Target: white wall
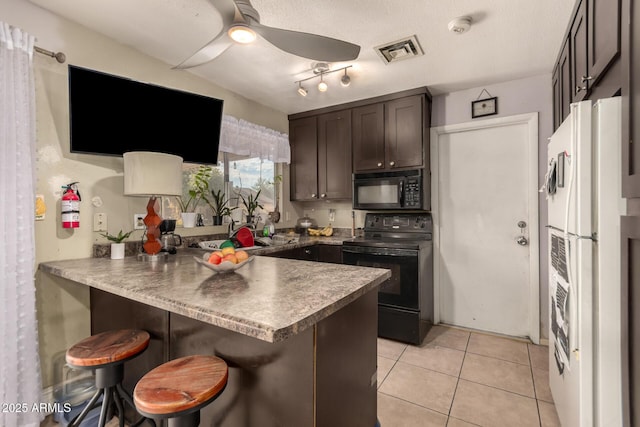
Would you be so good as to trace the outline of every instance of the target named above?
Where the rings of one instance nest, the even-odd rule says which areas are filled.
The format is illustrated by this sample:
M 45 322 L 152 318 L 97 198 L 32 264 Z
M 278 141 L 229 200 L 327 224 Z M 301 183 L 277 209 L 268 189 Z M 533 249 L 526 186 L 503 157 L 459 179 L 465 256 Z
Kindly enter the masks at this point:
M 70 154 L 69 145 L 67 65 L 71 64 L 161 85 L 224 99 L 224 113 L 283 132 L 288 133 L 288 117 L 283 113 L 253 102 L 201 79 L 185 71 L 172 70 L 170 65 L 143 55 L 131 48 L 74 23 L 61 18 L 24 0 L 3 0 L 0 4 L 0 19 L 37 37 L 37 45 L 47 50 L 65 52 L 67 63 L 59 64 L 52 58 L 34 53 L 37 114 L 37 193 L 45 196 L 47 211 L 45 221 L 36 221 L 36 262 L 91 257 L 93 242 L 106 240 L 92 230 L 93 213 L 104 212 L 108 217 L 108 230 L 112 233 L 132 229 L 133 214 L 145 212 L 146 199 L 123 196 L 123 158 Z M 54 377 L 52 361 L 54 356 L 90 333 L 88 288 L 39 273 L 36 278 L 40 349 L 44 386 L 52 385 Z M 62 185 L 77 180 L 82 197 L 81 210 L 81 228 L 66 231 L 59 226 L 59 201 Z M 226 231 L 226 227 L 207 227 L 208 230 L 199 230 L 200 234 Z M 91 199 L 99 196 L 103 202 L 103 207 L 93 207 Z M 142 231 L 137 231 L 130 239 L 140 239 Z M 286 202 L 283 210 L 292 209 Z M 293 225 L 297 215 L 293 213 Z M 288 199 L 288 189 L 284 196 Z
M 545 74 L 527 78 L 440 95 L 433 98 L 432 111 L 432 127 L 462 123 L 471 121 L 471 102 L 477 100 L 483 89 L 487 90 L 491 95 L 498 98 L 498 114 L 485 118 L 492 118 L 515 115 L 525 113 L 538 112 L 539 133 L 538 164 L 539 176 L 537 189 L 541 187 L 546 173 L 547 145 L 548 139 L 553 133 L 551 74 Z M 548 271 L 547 264 L 548 242 L 546 231 L 547 217 L 547 204 L 543 192 L 539 197 L 540 263 L 540 335 L 543 339 L 548 339 Z M 485 92 L 480 99 L 488 97 Z M 473 121 L 483 120 L 478 118 Z

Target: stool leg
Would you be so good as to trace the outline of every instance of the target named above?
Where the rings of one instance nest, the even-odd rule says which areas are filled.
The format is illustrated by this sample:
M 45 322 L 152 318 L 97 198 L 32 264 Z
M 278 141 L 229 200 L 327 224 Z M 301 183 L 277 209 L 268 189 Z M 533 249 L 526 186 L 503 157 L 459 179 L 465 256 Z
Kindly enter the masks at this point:
M 118 413 L 119 423 L 119 427 L 124 427 L 125 418 L 125 414 L 123 404 L 119 395 L 116 387 L 112 387 L 111 390 L 113 397 L 114 402 L 115 402 Z
M 103 392 L 103 389 L 98 389 L 94 394 L 90 400 L 80 414 L 75 417 L 69 424 L 70 427 L 79 426 L 88 413 L 93 409 L 98 399 Z
M 115 387 L 118 394 L 125 402 L 129 404 L 132 409 L 137 413 L 133 400 L 131 396 L 123 387 L 121 383 L 117 383 Z M 147 420 L 153 427 L 156 427 L 156 423 L 153 419 L 142 416 L 139 420 L 130 425 L 132 427 L 136 427 L 140 425 Z
M 200 423 L 200 411 L 195 411 L 195 412 L 177 417 L 173 418 L 168 418 L 168 427 L 198 427 Z
M 109 410 L 109 408 L 111 401 L 112 396 L 111 395 L 110 389 L 109 388 L 104 392 L 103 402 L 101 410 L 99 422 L 98 426 L 100 427 L 104 427 L 106 423 L 107 414 Z

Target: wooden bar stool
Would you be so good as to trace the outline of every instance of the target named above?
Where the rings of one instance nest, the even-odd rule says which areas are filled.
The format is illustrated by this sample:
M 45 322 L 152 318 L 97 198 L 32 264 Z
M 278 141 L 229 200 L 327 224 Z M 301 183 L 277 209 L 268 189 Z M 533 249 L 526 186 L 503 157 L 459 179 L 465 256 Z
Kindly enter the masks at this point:
M 114 403 L 118 412 L 120 427 L 124 426 L 125 415 L 123 401 L 129 404 L 131 408 L 136 409 L 131 396 L 122 386 L 122 382 L 124 375 L 124 363 L 140 354 L 148 347 L 150 336 L 146 331 L 126 329 L 103 332 L 86 338 L 77 343 L 66 351 L 66 361 L 72 367 L 82 369 L 91 369 L 95 374 L 95 382 L 97 390 L 80 414 L 72 420 L 69 426 L 78 426 L 90 411 L 96 407 L 101 406 L 99 426 L 104 427 L 111 403 Z M 146 418 L 142 418 L 132 426 L 136 426 L 143 422 Z M 99 396 L 103 397 L 102 403 L 98 402 Z M 154 424 L 153 420 L 149 420 Z
M 200 410 L 218 397 L 226 387 L 228 378 L 228 367 L 225 361 L 216 356 L 194 355 L 171 360 L 153 369 L 143 376 L 135 387 L 133 396 L 136 409 L 144 416 L 158 420 L 168 419 L 168 427 L 197 427 L 200 422 Z

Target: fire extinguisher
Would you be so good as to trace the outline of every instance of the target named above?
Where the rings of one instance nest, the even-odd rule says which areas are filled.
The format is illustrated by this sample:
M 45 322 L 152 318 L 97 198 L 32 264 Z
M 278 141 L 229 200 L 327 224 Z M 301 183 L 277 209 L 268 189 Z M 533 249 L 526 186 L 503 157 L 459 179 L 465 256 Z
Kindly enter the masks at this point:
M 77 182 L 74 182 L 62 187 L 62 188 L 66 189 L 62 197 L 61 206 L 61 220 L 63 228 L 79 228 L 79 210 L 81 198 L 77 186 Z

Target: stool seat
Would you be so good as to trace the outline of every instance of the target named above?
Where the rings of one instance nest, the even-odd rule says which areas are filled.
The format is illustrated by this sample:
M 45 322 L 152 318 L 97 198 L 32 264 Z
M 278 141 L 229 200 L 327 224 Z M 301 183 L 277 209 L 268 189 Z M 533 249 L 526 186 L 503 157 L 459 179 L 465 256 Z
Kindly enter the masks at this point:
M 169 361 L 153 369 L 143 376 L 135 387 L 133 396 L 136 409 L 145 416 L 155 418 L 171 418 L 197 411 L 215 399 L 225 389 L 228 378 L 228 367 L 225 361 L 215 356 L 199 355 L 193 355 Z
M 149 346 L 150 336 L 146 331 L 129 329 L 121 330 L 109 331 L 101 333 L 85 338 L 68 349 L 66 353 L 66 361 L 71 365 L 77 367 L 95 367 L 125 361 L 143 352 Z

